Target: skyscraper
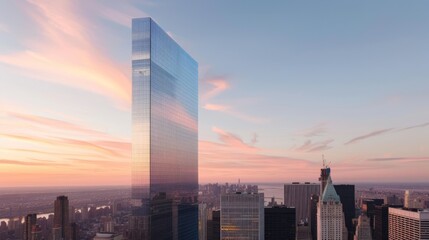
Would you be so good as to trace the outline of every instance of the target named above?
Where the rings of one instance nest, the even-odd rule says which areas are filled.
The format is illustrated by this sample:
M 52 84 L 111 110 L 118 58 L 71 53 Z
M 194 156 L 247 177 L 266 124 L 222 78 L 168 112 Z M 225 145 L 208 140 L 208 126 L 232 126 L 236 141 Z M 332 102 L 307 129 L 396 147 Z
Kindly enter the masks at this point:
M 317 214 L 317 222 L 318 240 L 343 240 L 345 227 L 343 210 L 340 198 L 336 192 L 332 182 L 330 174 L 321 197 L 318 203 Z
M 220 210 L 214 210 L 209 214 L 207 224 L 207 240 L 219 240 L 220 238 Z
M 382 206 L 384 203 L 384 199 L 377 199 L 373 198 L 375 199 L 363 199 L 362 202 L 362 209 L 365 214 L 366 212 L 366 214 L 370 220 L 370 226 L 372 235 L 374 236 L 374 227 L 375 227 L 374 223 L 375 207 L 378 206 Z
M 222 240 L 237 239 L 243 239 L 264 240 L 264 193 L 244 193 L 238 192 L 236 193 L 229 193 L 221 195 L 221 233 L 220 237 Z
M 54 226 L 58 229 L 60 238 L 65 240 L 69 240 L 70 236 L 70 231 L 69 210 L 69 201 L 67 197 L 68 196 L 58 196 L 54 203 Z
M 193 240 L 198 238 L 198 138 L 197 122 L 198 118 L 198 66 L 196 61 L 188 54 L 165 32 L 150 18 L 132 19 L 132 199 L 133 207 L 130 230 L 133 239 L 180 239 Z
M 296 220 L 298 224 L 301 221 L 308 222 L 310 218 L 310 202 L 312 194 L 319 194 L 320 189 L 320 185 L 313 183 L 306 182 L 304 183 L 294 182 L 291 184 L 284 184 L 284 204 L 289 207 L 295 207 L 296 211 Z
M 404 194 L 404 207 L 407 208 L 412 208 L 412 191 L 410 190 L 406 190 Z
M 345 224 L 347 228 L 348 232 L 348 238 L 349 240 L 353 239 L 354 233 L 354 226 L 352 221 L 355 216 L 355 187 L 356 186 L 352 185 L 340 184 L 342 185 L 334 185 L 334 187 L 336 191 L 340 198 L 341 202 L 343 206 L 343 210 L 345 217 Z
M 389 235 L 389 240 L 422 240 L 429 239 L 429 210 L 422 210 L 424 211 L 417 210 L 413 210 L 394 208 L 389 208 L 388 212 L 389 216 L 389 229 L 388 227 Z
M 319 195 L 314 194 L 314 195 L 311 196 L 310 205 L 310 219 L 309 223 L 311 232 L 311 239 L 313 240 L 317 240 L 317 208 L 319 200 Z
M 37 219 L 37 215 L 35 214 L 28 214 L 25 218 L 24 238 L 24 240 L 31 240 L 32 236 L 31 234 L 33 227 L 34 224 L 35 226 Z
M 284 206 L 277 206 L 269 207 L 265 208 L 265 230 L 264 228 L 265 236 L 265 240 L 296 240 L 296 229 L 295 212 L 295 208 L 289 208 L 283 205 Z
M 360 215 L 358 219 L 358 223 L 356 229 L 355 235 L 354 236 L 354 240 L 372 240 L 371 233 L 369 218 L 365 215 Z
M 373 219 L 374 219 L 374 228 L 373 235 L 372 235 L 375 240 L 387 240 L 390 238 L 388 237 L 389 231 L 389 208 L 401 208 L 404 206 L 402 205 L 394 205 L 385 204 L 381 205 L 377 205 L 375 206 Z

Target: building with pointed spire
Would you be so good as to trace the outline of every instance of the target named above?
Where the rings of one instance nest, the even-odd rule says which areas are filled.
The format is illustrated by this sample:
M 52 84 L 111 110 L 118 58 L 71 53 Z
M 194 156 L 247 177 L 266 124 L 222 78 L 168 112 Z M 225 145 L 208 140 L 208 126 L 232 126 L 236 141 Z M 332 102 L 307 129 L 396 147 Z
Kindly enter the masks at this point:
M 317 240 L 344 240 L 344 232 L 345 226 L 343 209 L 340 198 L 335 189 L 332 183 L 332 180 L 330 174 L 330 168 L 326 167 L 324 169 L 329 169 L 328 172 L 327 181 L 325 182 L 321 180 L 321 188 L 324 190 L 319 200 L 317 210 Z M 326 182 L 326 184 L 323 188 L 323 186 Z

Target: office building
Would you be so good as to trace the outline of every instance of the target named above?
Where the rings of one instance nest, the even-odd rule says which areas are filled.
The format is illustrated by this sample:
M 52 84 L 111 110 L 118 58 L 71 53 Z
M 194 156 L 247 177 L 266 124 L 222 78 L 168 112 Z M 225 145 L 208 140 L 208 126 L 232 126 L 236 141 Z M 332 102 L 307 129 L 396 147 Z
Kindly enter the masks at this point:
M 71 223 L 70 228 L 70 240 L 77 240 L 81 239 L 79 237 L 79 226 L 75 223 Z M 113 228 L 112 229 L 113 231 Z
M 412 208 L 413 203 L 412 202 L 413 198 L 413 194 L 411 190 L 406 190 L 404 194 L 404 207 L 407 208 Z
M 371 234 L 370 223 L 369 218 L 365 215 L 360 215 L 358 219 L 358 225 L 357 223 L 356 231 L 354 236 L 354 240 L 372 240 Z
M 340 198 L 343 207 L 343 211 L 345 218 L 345 223 L 348 233 L 348 238 L 349 240 L 353 239 L 354 233 L 355 231 L 353 223 L 353 219 L 355 218 L 355 211 L 356 213 L 355 204 L 355 187 L 356 186 L 352 185 L 340 184 L 342 185 L 334 185 L 334 187 L 336 191 Z
M 42 240 L 43 238 L 42 233 L 42 229 L 40 225 L 36 224 L 32 226 L 31 234 L 31 238 L 29 239 L 34 240 Z
M 200 203 L 199 206 L 199 220 L 198 222 L 199 238 L 197 239 L 202 240 L 206 240 L 207 238 L 207 220 L 208 222 L 207 213 L 208 211 L 206 203 Z
M 384 202 L 385 204 L 394 205 L 403 205 L 403 203 L 399 197 L 397 195 L 393 194 L 391 195 L 387 195 L 384 200 L 385 200 Z
M 389 205 L 383 204 L 385 205 L 379 206 L 375 206 L 374 215 L 374 228 L 373 235 L 375 240 L 388 240 L 388 213 Z
M 346 237 L 344 235 L 345 226 L 343 208 L 341 203 L 340 198 L 336 192 L 332 182 L 331 176 L 329 174 L 328 180 L 323 193 L 319 201 L 317 211 L 317 222 L 318 240 L 342 240 Z
M 59 232 L 54 233 L 55 236 L 58 237 L 58 233 L 60 238 L 67 240 L 70 238 L 70 231 L 69 210 L 69 201 L 67 197 L 68 196 L 58 196 L 54 203 L 54 226 Z
M 148 239 L 178 239 L 191 240 L 198 239 L 198 137 L 198 66 L 196 61 L 180 47 L 177 43 L 150 18 L 132 19 L 132 191 L 132 200 L 133 208 L 130 223 L 131 238 L 135 240 Z
M 277 206 L 269 207 L 265 208 L 264 212 L 265 217 L 264 221 L 265 227 L 265 240 L 296 240 L 296 227 L 295 212 L 295 208 L 289 208 L 283 205 Z
M 301 223 L 303 224 L 298 224 L 296 229 L 296 240 L 310 240 L 312 239 L 310 226 L 306 223 Z
M 311 239 L 313 240 L 317 240 L 317 208 L 319 200 L 319 195 L 314 194 L 314 195 L 311 196 L 310 205 L 310 222 L 309 222 L 311 233 Z
M 208 215 L 207 226 L 207 240 L 220 240 L 220 210 L 212 210 L 214 211 L 210 211 Z
M 384 203 L 384 199 L 377 199 L 373 198 L 375 199 L 363 199 L 362 202 L 362 212 L 367 215 L 370 220 L 370 226 L 372 235 L 374 236 L 374 227 L 375 227 L 374 223 L 375 207 L 378 206 L 382 206 Z
M 302 223 L 300 224 L 308 223 L 310 216 L 310 199 L 313 194 L 319 194 L 320 190 L 320 185 L 313 183 L 306 182 L 304 183 L 294 182 L 291 184 L 284 184 L 284 204 L 289 207 L 295 207 L 296 211 L 296 223 Z
M 374 214 L 373 218 L 374 222 L 374 230 L 372 235 L 374 240 L 388 240 L 388 228 L 389 224 L 388 215 L 388 211 L 389 207 L 394 208 L 401 208 L 404 206 L 400 205 L 394 205 L 384 204 L 380 206 L 376 205 L 374 210 Z
M 37 215 L 35 214 L 29 214 L 25 217 L 24 230 L 24 240 L 31 240 L 32 236 L 31 233 L 34 225 L 36 225 L 37 219 Z
M 429 210 L 417 211 L 416 209 L 415 211 L 398 208 L 389 208 L 389 221 L 389 240 L 424 240 L 429 239 Z
M 237 239 L 245 239 L 264 240 L 264 193 L 244 193 L 238 192 L 234 193 L 223 194 L 221 197 L 221 225 L 220 223 L 221 233 L 220 237 L 222 240 Z

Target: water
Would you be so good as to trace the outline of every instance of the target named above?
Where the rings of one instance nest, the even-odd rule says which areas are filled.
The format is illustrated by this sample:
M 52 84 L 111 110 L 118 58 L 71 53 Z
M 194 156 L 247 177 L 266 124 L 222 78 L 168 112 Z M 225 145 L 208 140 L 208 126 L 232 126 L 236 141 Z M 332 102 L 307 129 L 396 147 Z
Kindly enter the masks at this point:
M 283 203 L 284 201 L 284 184 L 282 183 L 270 183 L 268 184 L 258 184 L 258 188 L 260 193 L 264 193 L 265 201 L 265 205 L 267 205 L 269 201 L 270 202 L 272 197 L 274 197 L 276 202 L 279 204 Z
M 50 213 L 43 213 L 37 214 L 37 218 L 44 218 L 44 216 L 47 220 L 49 217 L 49 215 L 53 215 L 54 213 L 52 212 Z M 10 219 L 8 218 L 0 218 L 0 224 L 3 220 L 4 221 L 9 225 L 9 221 Z M 24 216 L 22 217 L 15 217 L 11 219 L 18 219 L 21 218 L 21 222 L 24 223 L 24 220 L 25 222 Z M 103 208 L 108 207 L 107 205 L 103 205 L 101 206 L 97 206 L 96 208 L 97 210 Z M 79 211 L 80 213 L 80 210 L 76 210 Z M 88 209 L 89 211 L 89 206 Z

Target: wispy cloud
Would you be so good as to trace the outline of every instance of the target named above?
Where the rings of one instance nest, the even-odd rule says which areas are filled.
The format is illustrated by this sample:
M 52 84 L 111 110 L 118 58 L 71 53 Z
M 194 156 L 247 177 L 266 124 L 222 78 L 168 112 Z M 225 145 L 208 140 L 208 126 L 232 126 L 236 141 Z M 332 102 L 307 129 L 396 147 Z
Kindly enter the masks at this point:
M 22 161 L 16 160 L 0 159 L 0 164 L 3 165 L 7 164 L 8 165 L 15 165 L 32 166 L 63 166 L 66 164 L 48 162 L 40 161 Z
M 147 14 L 141 10 L 131 5 L 126 2 L 121 2 L 121 4 L 117 4 L 114 9 L 112 6 L 108 6 L 104 4 L 97 4 L 94 8 L 96 9 L 96 13 L 97 13 L 105 19 L 116 23 L 127 28 L 131 28 L 131 22 L 132 18 L 146 17 L 149 15 Z
M 385 129 L 374 131 L 370 133 L 360 136 L 354 138 L 345 143 L 345 145 L 347 145 L 355 143 L 363 140 L 369 138 L 381 135 L 389 132 L 393 130 L 393 128 L 387 128 L 389 129 Z
M 327 128 L 326 123 L 321 123 L 312 127 L 298 132 L 296 135 L 307 137 L 314 137 L 321 136 L 326 132 Z
M 429 157 L 389 157 L 387 158 L 375 158 L 367 159 L 367 161 L 374 162 L 393 162 L 391 161 L 398 162 L 412 162 L 421 161 L 428 162 L 429 164 Z
M 93 35 L 90 31 L 95 28 L 94 21 L 90 22 L 87 15 L 83 15 L 78 3 L 74 1 L 58 1 L 50 2 L 29 0 L 26 4 L 22 4 L 33 22 L 33 27 L 39 30 L 40 34 L 28 38 L 21 43 L 26 47 L 23 51 L 0 55 L 0 63 L 6 64 L 14 68 L 18 74 L 24 75 L 29 78 L 46 81 L 88 91 L 104 96 L 115 101 L 119 107 L 128 108 L 130 104 L 131 84 L 126 73 L 122 72 L 118 66 L 106 52 L 99 47 L 100 39 L 92 39 Z
M 270 122 L 266 117 L 253 116 L 249 114 L 244 113 L 236 109 L 239 108 L 235 106 L 213 103 L 215 97 L 219 95 L 232 87 L 227 77 L 223 76 L 219 76 L 217 77 L 204 78 L 200 81 L 202 81 L 201 100 L 202 104 L 202 108 L 209 111 L 215 111 L 227 114 L 227 115 L 249 122 L 258 124 Z
M 217 104 L 212 104 L 208 103 L 203 106 L 204 109 L 214 111 L 220 111 L 224 112 L 228 110 L 229 108 L 230 110 L 230 106 L 223 105 Z
M 102 132 L 98 131 L 76 124 L 61 120 L 51 118 L 40 116 L 15 112 L 8 112 L 8 114 L 16 119 L 22 120 L 28 122 L 33 123 L 44 126 L 48 126 L 49 128 L 53 128 L 60 129 L 65 131 L 78 132 L 86 134 L 88 134 L 100 136 L 106 136 L 106 134 Z
M 329 139 L 329 140 L 314 142 L 310 141 L 312 140 L 307 140 L 304 144 L 299 147 L 298 146 L 295 150 L 297 151 L 304 152 L 316 152 L 330 149 L 333 147 L 328 145 L 335 141 L 333 139 Z
M 229 146 L 237 149 L 244 150 L 248 151 L 255 150 L 255 148 L 249 144 L 245 143 L 241 138 L 231 133 L 225 131 L 219 128 L 215 127 L 212 128 L 213 132 L 214 132 L 218 134 L 218 137 L 221 142 Z
M 417 128 L 423 128 L 429 126 L 429 122 L 426 122 L 426 123 L 415 125 L 407 127 L 397 130 L 398 131 L 402 131 L 409 130 Z
M 231 116 L 248 122 L 260 124 L 270 122 L 267 118 L 251 116 L 237 111 L 230 106 L 225 105 L 206 103 L 203 107 L 203 109 L 211 111 L 215 111 L 224 113 Z
M 218 136 L 220 142 L 214 142 L 201 140 L 199 143 L 199 155 L 200 179 L 202 182 L 219 181 L 220 178 L 223 181 L 233 181 L 239 178 L 244 179 L 251 179 L 255 181 L 284 181 L 288 179 L 298 178 L 302 179 L 302 173 L 309 173 L 310 176 L 317 173 L 318 168 L 310 161 L 283 156 L 273 155 L 268 154 L 269 150 L 255 147 L 252 140 L 248 143 L 244 142 L 243 139 L 236 135 L 221 129 L 215 127 L 212 129 Z
M 230 88 L 230 84 L 226 79 L 226 77 L 214 77 L 203 81 L 208 84 L 208 90 L 205 90 L 202 94 L 201 96 L 202 100 L 207 100 L 212 98 L 218 95 L 226 90 Z
M 82 184 L 87 185 L 89 180 L 96 177 L 98 181 L 89 181 L 95 184 L 102 184 L 102 179 L 108 182 L 107 174 L 116 182 L 129 183 L 129 168 L 131 160 L 131 146 L 130 142 L 73 122 L 28 114 L 9 112 L 1 118 L 3 126 L 0 130 L 0 140 L 2 147 L 0 151 L 0 174 L 0 181 L 3 185 L 10 183 L 17 185 L 23 185 L 31 183 L 46 185 Z M 62 176 L 68 176 L 75 180 L 70 182 L 62 177 L 57 182 L 52 183 L 52 168 L 54 168 L 61 172 Z M 20 131 L 9 131 L 7 125 L 11 122 L 20 127 Z M 14 175 L 10 175 L 7 171 L 13 171 Z M 38 177 L 33 176 L 34 171 Z M 13 177 L 16 175 L 22 178 Z M 30 168 L 32 172 L 28 172 Z

